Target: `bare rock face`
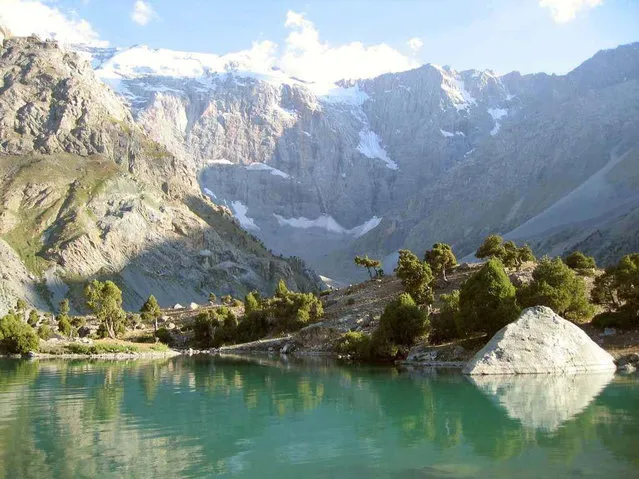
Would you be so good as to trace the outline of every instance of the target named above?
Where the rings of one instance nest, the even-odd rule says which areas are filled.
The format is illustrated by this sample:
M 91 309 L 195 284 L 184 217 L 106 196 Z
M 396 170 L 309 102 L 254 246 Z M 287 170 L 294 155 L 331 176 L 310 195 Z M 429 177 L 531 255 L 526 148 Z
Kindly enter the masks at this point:
M 577 326 L 562 318 L 547 307 L 539 306 L 525 309 L 517 320 L 498 331 L 485 347 L 481 349 L 463 370 L 464 374 L 475 375 L 523 374 L 557 374 L 587 372 L 608 372 L 617 370 L 612 356 L 597 345 Z

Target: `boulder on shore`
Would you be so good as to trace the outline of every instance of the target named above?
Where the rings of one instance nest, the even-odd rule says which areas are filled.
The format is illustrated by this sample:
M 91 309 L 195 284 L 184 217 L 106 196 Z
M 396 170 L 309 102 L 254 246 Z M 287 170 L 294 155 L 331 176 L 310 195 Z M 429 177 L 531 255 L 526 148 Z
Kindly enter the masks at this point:
M 517 320 L 509 324 L 496 333 L 486 346 L 480 350 L 466 366 L 462 372 L 471 375 L 524 374 L 559 374 L 568 373 L 616 371 L 613 357 L 593 342 L 581 328 L 562 318 L 547 307 L 537 306 L 525 309 Z

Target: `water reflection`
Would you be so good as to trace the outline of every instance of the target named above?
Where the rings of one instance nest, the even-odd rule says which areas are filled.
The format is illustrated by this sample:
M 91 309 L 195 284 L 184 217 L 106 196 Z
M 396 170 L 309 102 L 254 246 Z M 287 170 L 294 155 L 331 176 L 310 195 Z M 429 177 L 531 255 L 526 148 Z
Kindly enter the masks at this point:
M 161 361 L 101 362 L 77 361 L 0 361 L 0 478 L 63 477 L 194 477 L 226 475 L 249 477 L 273 476 L 372 477 L 479 477 L 508 474 L 525 466 L 534 472 L 557 476 L 574 474 L 580 468 L 626 477 L 639 474 L 636 452 L 639 445 L 639 382 L 597 375 L 577 377 L 475 378 L 475 384 L 459 374 L 410 375 L 391 368 L 342 366 L 319 360 L 314 362 L 196 358 L 180 358 Z
M 510 418 L 518 420 L 527 428 L 538 429 L 548 431 L 555 431 L 565 422 L 583 411 L 604 389 L 614 378 L 613 372 L 593 374 L 557 375 L 479 376 L 471 376 L 470 380 L 485 394 L 504 409 Z

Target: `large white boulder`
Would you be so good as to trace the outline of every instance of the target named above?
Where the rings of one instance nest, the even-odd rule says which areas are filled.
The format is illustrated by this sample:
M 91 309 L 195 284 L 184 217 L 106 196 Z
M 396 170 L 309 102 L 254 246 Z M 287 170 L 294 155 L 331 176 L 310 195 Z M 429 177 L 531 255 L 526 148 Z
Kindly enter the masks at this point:
M 486 346 L 478 352 L 462 371 L 467 375 L 521 374 L 547 374 L 616 371 L 613 357 L 591 340 L 586 333 L 577 326 L 562 318 L 547 307 L 537 306 L 523 311 L 519 318 L 496 333 Z

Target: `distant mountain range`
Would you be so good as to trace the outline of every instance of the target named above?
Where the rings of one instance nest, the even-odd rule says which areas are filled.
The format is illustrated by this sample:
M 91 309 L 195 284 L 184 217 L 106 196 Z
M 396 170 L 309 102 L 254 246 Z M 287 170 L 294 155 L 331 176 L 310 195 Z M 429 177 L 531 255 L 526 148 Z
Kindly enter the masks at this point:
M 358 278 L 351 256 L 362 253 L 385 258 L 389 269 L 396 250 L 405 246 L 420 253 L 437 241 L 451 242 L 459 258 L 472 253 L 483 237 L 494 232 L 532 245 L 536 253 L 561 254 L 578 247 L 607 263 L 639 246 L 639 42 L 600 52 L 567 75 L 497 75 L 490 71 L 458 71 L 434 65 L 366 80 L 321 84 L 306 83 L 237 56 L 220 56 L 150 49 L 141 45 L 125 50 L 80 48 L 93 64 L 98 76 L 125 100 L 140 128 L 175 155 L 214 202 L 231 208 L 240 223 L 276 252 L 301 256 L 322 274 L 345 280 Z

